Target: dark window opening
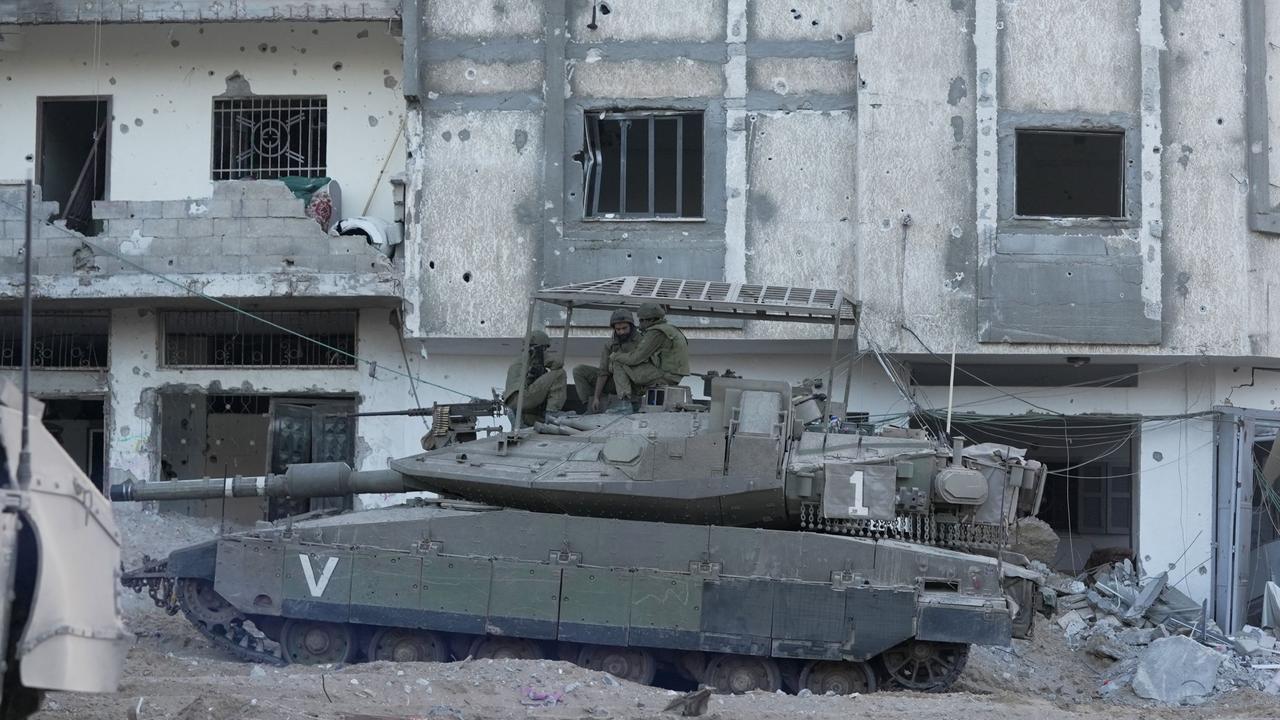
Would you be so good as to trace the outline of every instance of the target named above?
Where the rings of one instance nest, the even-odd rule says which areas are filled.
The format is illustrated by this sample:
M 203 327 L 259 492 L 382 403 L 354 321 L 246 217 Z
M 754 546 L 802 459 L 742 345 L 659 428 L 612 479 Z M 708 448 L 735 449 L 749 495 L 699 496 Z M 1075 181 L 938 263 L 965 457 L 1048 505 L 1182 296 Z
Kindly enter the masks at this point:
M 212 175 L 214 180 L 251 179 L 272 179 L 287 176 L 319 177 L 326 175 L 327 101 L 325 97 L 251 97 L 213 100 L 213 142 Z
M 585 148 L 581 154 L 584 178 L 584 217 L 610 219 L 698 218 L 703 217 L 703 116 L 701 112 L 681 113 L 657 112 L 595 112 L 585 115 Z
M 42 98 L 38 100 L 38 138 L 36 180 L 40 185 L 43 200 L 59 202 L 58 217 L 65 220 L 68 228 L 86 235 L 96 235 L 100 228 L 92 219 L 92 201 L 105 199 L 109 153 L 107 149 L 111 116 L 107 98 Z
M 1085 218 L 1090 217 L 1120 218 L 1125 216 L 1125 137 L 1124 132 L 1019 130 L 1016 136 L 1016 214 L 1020 216 Z
M 43 398 L 44 410 L 42 421 L 44 426 L 72 459 L 97 487 L 104 490 L 105 440 L 104 430 L 105 400 L 99 396 L 82 398 Z
M 311 311 L 259 312 L 252 316 L 229 311 L 167 311 L 162 314 L 164 341 L 163 364 L 173 367 L 207 367 L 230 366 L 269 367 L 354 367 L 357 312 L 348 311 Z
M 102 369 L 107 367 L 109 318 L 106 314 L 40 313 L 32 316 L 31 366 L 36 369 Z M 22 363 L 22 317 L 18 314 L 1 314 L 0 319 L 0 368 L 19 368 Z

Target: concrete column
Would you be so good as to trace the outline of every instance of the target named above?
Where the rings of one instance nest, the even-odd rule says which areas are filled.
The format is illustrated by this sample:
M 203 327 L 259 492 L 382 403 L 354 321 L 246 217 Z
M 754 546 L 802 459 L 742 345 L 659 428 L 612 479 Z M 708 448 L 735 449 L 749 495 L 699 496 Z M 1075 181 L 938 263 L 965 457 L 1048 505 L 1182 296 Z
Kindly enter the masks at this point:
M 125 308 L 112 311 L 109 335 L 109 410 L 107 420 L 107 438 L 108 478 L 114 484 L 130 478 L 140 481 L 149 481 L 159 478 L 159 444 L 158 401 L 152 377 L 157 370 L 160 339 L 158 315 L 151 309 Z

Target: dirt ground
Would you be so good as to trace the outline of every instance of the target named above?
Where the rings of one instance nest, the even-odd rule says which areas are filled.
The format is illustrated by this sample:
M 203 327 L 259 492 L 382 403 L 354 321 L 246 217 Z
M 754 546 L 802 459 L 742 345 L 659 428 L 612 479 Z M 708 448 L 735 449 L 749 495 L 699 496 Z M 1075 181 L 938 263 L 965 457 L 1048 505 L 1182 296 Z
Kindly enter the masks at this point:
M 384 662 L 337 667 L 269 667 L 235 661 L 211 646 L 179 616 L 169 617 L 143 596 L 122 590 L 122 608 L 136 640 L 128 654 L 120 692 L 110 695 L 50 693 L 36 719 L 141 720 L 170 717 L 180 720 L 414 718 L 469 720 L 485 718 L 673 718 L 662 710 L 678 692 L 632 684 L 567 663 L 551 661 L 467 661 L 444 664 L 398 664 Z M 888 691 L 854 697 L 794 696 L 758 692 L 742 696 L 713 696 L 704 717 L 727 719 L 875 717 L 879 720 L 928 718 L 970 720 L 1019 717 L 1040 720 L 1125 720 L 1129 718 L 1280 718 L 1280 698 L 1247 689 L 1218 694 L 1198 707 L 1159 707 L 1124 690 L 1101 694 L 1109 669 L 1091 656 L 1068 647 L 1056 625 L 1042 620 L 1034 640 L 1015 642 L 1012 648 L 974 648 L 966 672 L 953 692 L 935 695 Z M 135 506 L 115 506 L 126 543 L 126 566 L 137 563 L 144 552 L 154 555 L 217 535 L 218 522 L 157 515 Z

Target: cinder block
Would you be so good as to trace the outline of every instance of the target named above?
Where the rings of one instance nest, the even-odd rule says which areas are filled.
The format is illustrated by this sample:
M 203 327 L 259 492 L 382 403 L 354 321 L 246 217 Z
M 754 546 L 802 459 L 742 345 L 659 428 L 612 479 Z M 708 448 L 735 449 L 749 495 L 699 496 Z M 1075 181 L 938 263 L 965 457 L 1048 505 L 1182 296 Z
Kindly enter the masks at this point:
M 206 238 L 214 234 L 213 227 L 214 220 L 207 218 L 190 218 L 188 219 L 179 219 L 177 222 L 178 226 L 177 235 L 184 238 Z
M 243 217 L 269 217 L 268 204 L 269 200 L 254 198 L 247 198 L 242 201 L 240 215 Z
M 189 257 L 205 257 L 220 254 L 220 243 L 216 242 L 211 236 L 197 237 L 182 237 L 155 238 L 150 247 L 149 254 L 160 257 L 172 257 L 177 259 L 179 264 L 187 264 L 185 259 Z
M 310 218 L 280 218 L 282 225 L 281 231 L 283 235 L 291 237 L 313 238 L 321 240 L 328 236 L 316 221 Z
M 70 254 L 65 256 L 53 257 L 33 257 L 33 273 L 41 275 L 62 275 L 72 273 L 74 270 L 73 260 Z
M 297 200 L 294 194 L 282 181 L 274 180 L 260 180 L 256 181 L 245 181 L 243 198 L 249 199 L 284 200 Z
M 268 201 L 268 215 L 273 217 L 290 218 L 306 218 L 305 206 L 302 200 L 294 198 L 288 199 L 272 199 Z
M 43 239 L 37 244 L 33 244 L 33 253 L 35 258 L 48 257 L 71 257 L 83 244 L 82 239 L 62 237 Z
M 101 220 L 109 220 L 123 218 L 127 218 L 131 216 L 130 204 L 125 201 L 107 201 L 94 201 L 92 204 L 92 217 Z
M 219 217 L 212 220 L 213 226 L 212 234 L 216 236 L 233 237 L 241 237 L 244 233 L 244 225 L 245 221 L 240 218 L 227 218 Z
M 114 237 L 127 238 L 131 236 L 134 232 L 140 232 L 141 228 L 142 220 L 130 218 L 108 220 L 105 224 L 104 234 Z
M 140 219 L 144 219 L 153 218 L 158 219 L 163 217 L 163 201 L 129 201 L 130 213 L 133 218 Z
M 24 272 L 24 260 L 20 257 L 0 257 L 0 275 L 15 274 Z
M 216 218 L 227 217 L 238 217 L 240 214 L 240 200 L 235 198 L 215 198 L 205 203 L 208 210 L 206 217 Z
M 367 238 L 363 235 L 340 235 L 329 237 L 330 254 L 352 254 L 359 255 L 380 254 L 370 246 Z
M 178 221 L 175 219 L 166 219 L 150 218 L 143 220 L 141 230 L 143 235 L 154 237 L 174 237 L 178 235 Z
M 244 236 L 251 238 L 277 238 L 284 234 L 285 219 L 268 217 L 269 218 L 250 218 L 244 220 Z
M 185 200 L 166 200 L 162 202 L 162 217 L 168 219 L 180 219 L 189 217 L 188 210 L 189 201 Z
M 213 185 L 213 199 L 234 199 L 238 200 L 243 198 L 245 194 L 245 187 L 250 181 L 228 180 L 230 181 L 215 181 Z
M 18 220 L 6 219 L 0 221 L 0 237 L 22 240 L 25 236 L 25 224 L 24 220 Z
M 18 253 L 19 249 L 22 245 L 22 241 L 16 239 L 0 238 L 0 258 L 21 257 Z

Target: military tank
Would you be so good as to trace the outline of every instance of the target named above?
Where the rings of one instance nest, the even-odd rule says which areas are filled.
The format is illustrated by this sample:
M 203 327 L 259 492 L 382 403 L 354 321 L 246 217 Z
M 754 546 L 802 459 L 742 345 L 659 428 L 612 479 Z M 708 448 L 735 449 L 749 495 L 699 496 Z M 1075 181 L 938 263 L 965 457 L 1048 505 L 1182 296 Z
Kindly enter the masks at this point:
M 112 497 L 122 500 L 257 496 L 300 498 L 431 490 L 440 500 L 294 521 L 186 548 L 126 574 L 123 581 L 174 613 L 181 611 L 213 642 L 251 661 L 333 663 L 367 660 L 438 661 L 462 658 L 561 658 L 645 684 L 663 667 L 725 692 L 808 688 L 818 694 L 865 692 L 887 685 L 926 691 L 945 691 L 962 672 L 970 644 L 1002 644 L 1031 633 L 1039 577 L 1004 547 L 1014 519 L 1037 511 L 1045 470 L 1014 447 L 944 443 L 921 430 L 870 427 L 846 421 L 846 403 L 821 393 L 821 380 L 797 384 L 708 373 L 701 400 L 684 387 L 651 387 L 640 406 L 622 414 L 564 415 L 522 429 L 516 409 L 512 429 L 477 438 L 475 417 L 499 409 L 487 402 L 431 410 L 436 420 L 420 455 L 394 460 L 386 470 L 354 471 L 342 463 L 294 465 L 281 475 L 116 486 Z M 564 342 L 575 309 L 612 309 L 659 301 L 671 314 L 832 325 L 832 364 L 824 387 L 833 388 L 842 328 L 858 321 L 858 307 L 837 291 L 633 277 L 547 289 L 535 294 L 530 328 L 539 302 L 564 307 Z

